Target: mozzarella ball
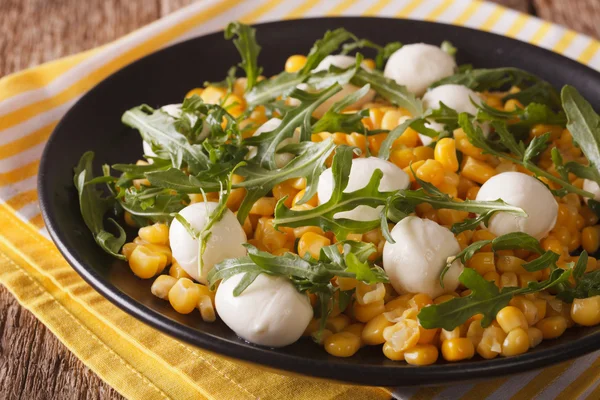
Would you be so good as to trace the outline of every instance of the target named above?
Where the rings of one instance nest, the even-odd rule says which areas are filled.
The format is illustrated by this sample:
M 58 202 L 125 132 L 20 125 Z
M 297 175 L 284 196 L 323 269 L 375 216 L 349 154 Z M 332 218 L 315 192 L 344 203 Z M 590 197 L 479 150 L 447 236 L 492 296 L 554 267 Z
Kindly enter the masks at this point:
M 482 201 L 490 201 L 501 199 L 508 204 L 522 209 L 529 215 L 524 217 L 504 212 L 494 213 L 488 224 L 488 228 L 494 235 L 498 236 L 514 232 L 524 232 L 539 240 L 545 237 L 555 225 L 558 213 L 558 205 L 551 192 L 545 185 L 535 178 L 519 172 L 504 172 L 494 176 L 482 185 L 475 200 Z
M 456 63 L 453 57 L 445 52 L 439 47 L 423 43 L 405 45 L 391 55 L 387 62 L 384 72 L 384 76 L 395 80 L 398 84 L 406 86 L 409 91 L 419 96 L 423 95 L 428 87 L 435 82 L 443 78 L 453 75 L 456 67 Z
M 349 176 L 348 184 L 343 192 L 348 193 L 364 188 L 370 180 L 375 170 L 380 169 L 383 174 L 379 187 L 381 192 L 393 191 L 406 188 L 410 185 L 410 180 L 407 174 L 393 163 L 375 157 L 359 158 L 353 159 Z M 363 205 L 359 205 L 354 209 L 349 211 L 336 213 L 333 218 L 345 218 L 360 221 L 370 221 L 378 219 L 383 206 L 379 206 L 375 208 Z M 333 180 L 332 169 L 328 168 L 320 176 L 317 193 L 320 204 L 326 203 L 331 197 L 333 192 Z
M 453 84 L 446 84 L 434 88 L 428 91 L 423 97 L 423 103 L 425 108 L 438 109 L 440 108 L 440 102 L 459 113 L 466 112 L 472 115 L 476 115 L 478 110 L 476 106 L 472 104 L 471 99 L 477 104 L 481 104 L 482 101 L 478 94 L 465 86 Z
M 600 201 L 600 186 L 595 181 L 587 179 L 584 179 L 583 188 L 583 190 L 591 193 L 594 195 L 593 200 Z M 587 205 L 587 201 L 588 203 L 589 198 L 585 197 L 583 198 Z
M 278 128 L 282 121 L 277 118 L 271 118 L 258 128 L 252 136 L 258 136 L 265 132 L 270 132 Z M 288 164 L 295 156 L 290 153 L 275 153 L 274 157 L 275 163 L 277 168 L 281 168 Z M 286 145 L 299 142 L 300 136 L 300 131 L 296 130 L 291 138 L 283 139 L 276 149 L 282 148 Z M 251 159 L 255 157 L 257 152 L 255 146 L 249 146 L 249 151 L 246 158 Z
M 360 89 L 360 88 L 347 82 L 346 84 L 342 85 L 342 90 L 329 98 L 316 109 L 312 114 L 317 118 L 321 118 L 331 107 L 334 103 L 355 92 Z M 347 69 L 355 64 L 355 58 L 350 56 L 342 55 L 331 55 L 324 58 L 312 72 L 327 71 L 332 65 L 342 69 Z M 377 93 L 371 88 L 366 95 L 347 108 L 350 109 L 360 109 L 363 105 L 372 101 L 376 94 Z M 310 90 L 309 86 L 305 84 L 301 84 L 297 87 L 303 90 Z M 373 71 L 363 62 L 360 66 L 367 71 Z M 299 103 L 295 98 L 289 103 L 292 105 L 298 105 Z
M 441 287 L 439 278 L 441 272 L 446 265 L 448 258 L 456 256 L 461 250 L 460 245 L 450 230 L 430 220 L 410 216 L 401 220 L 391 231 L 391 235 L 395 243 L 386 242 L 383 251 L 383 267 L 390 280 L 391 284 L 398 293 L 424 293 L 434 298 L 444 293 L 454 291 L 459 285 L 458 277 L 464 268 L 459 260 L 454 261 L 451 267 L 444 276 L 444 288 Z
M 245 274 L 237 274 L 220 283 L 216 293 L 215 302 L 217 312 L 226 325 L 239 336 L 247 341 L 260 345 L 272 347 L 282 347 L 296 342 L 302 335 L 313 317 L 313 311 L 308 296 L 299 293 L 287 278 L 261 274 L 236 298 L 232 292 Z
M 214 224 L 210 230 L 210 236 L 207 242 L 203 256 L 202 275 L 199 270 L 199 241 L 192 237 L 181 223 L 175 219 L 172 221 L 169 232 L 169 239 L 173 257 L 185 271 L 197 281 L 206 284 L 209 271 L 217 264 L 226 259 L 246 256 L 246 249 L 243 245 L 247 240 L 245 232 L 232 211 L 226 209 L 219 221 Z M 198 232 L 205 227 L 213 210 L 217 207 L 218 203 L 214 202 L 202 202 L 189 205 L 178 213 Z

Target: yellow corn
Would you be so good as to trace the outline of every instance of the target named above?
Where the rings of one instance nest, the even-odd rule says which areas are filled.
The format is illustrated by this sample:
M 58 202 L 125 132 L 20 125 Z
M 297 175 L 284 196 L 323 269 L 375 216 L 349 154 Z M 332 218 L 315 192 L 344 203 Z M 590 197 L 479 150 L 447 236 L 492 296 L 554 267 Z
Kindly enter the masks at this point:
M 366 154 L 367 140 L 364 134 L 356 133 L 358 132 L 354 132 L 346 136 L 346 140 L 349 146 L 353 146 L 356 147 L 361 150 L 361 154 Z
M 506 333 L 500 328 L 496 326 L 492 325 L 485 329 L 482 338 L 477 347 L 477 353 L 482 357 L 486 359 L 491 359 L 495 357 L 502 352 L 502 345 L 506 337 Z
M 419 293 L 415 295 L 410 299 L 409 304 L 412 308 L 417 308 L 415 309 L 420 310 L 424 307 L 433 304 L 433 299 L 427 294 L 423 293 Z
M 461 337 L 461 327 L 457 327 L 450 331 L 443 329 L 441 329 L 440 334 L 440 340 L 443 341 Z
M 339 332 L 345 329 L 350 323 L 350 318 L 343 314 L 341 314 L 334 317 L 329 317 L 326 322 L 326 328 L 330 330 L 335 333 Z
M 330 354 L 337 357 L 349 357 L 355 354 L 360 348 L 360 338 L 356 335 L 350 332 L 338 332 L 327 337 L 323 342 L 325 350 Z
M 535 325 L 541 318 L 539 317 L 538 310 L 534 302 L 522 296 L 518 296 L 511 299 L 509 304 L 519 309 L 524 315 L 528 325 Z
M 159 223 L 155 223 L 155 224 L 148 226 L 140 228 L 138 232 L 139 237 L 145 241 L 152 244 L 167 245 L 169 242 L 169 229 L 166 224 Z
M 129 259 L 129 265 L 133 273 L 137 276 L 143 279 L 148 279 L 153 277 L 162 271 L 166 264 L 166 257 L 162 254 L 157 253 L 152 251 L 143 245 L 138 245 L 132 252 Z
M 500 277 L 500 285 L 502 288 L 507 287 L 518 287 L 518 278 L 515 272 L 506 272 L 506 273 L 502 273 Z
M 422 180 L 431 183 L 436 186 L 441 185 L 444 181 L 444 169 L 443 165 L 439 162 L 431 159 L 427 159 L 415 172 L 417 177 Z
M 306 56 L 302 55 L 292 55 L 286 60 L 285 67 L 285 71 L 291 73 L 297 72 L 298 71 L 302 69 L 306 63 L 307 59 Z
M 353 305 L 353 311 L 355 319 L 360 322 L 366 323 L 378 315 L 383 313 L 385 311 L 384 300 L 380 300 L 369 304 L 361 305 L 356 302 Z
M 445 360 L 450 361 L 459 361 L 472 358 L 475 352 L 474 346 L 471 340 L 467 338 L 456 338 L 443 341 L 441 351 L 442 349 L 442 354 Z
M 483 150 L 471 144 L 462 128 L 457 128 L 459 129 L 454 130 L 453 135 L 454 136 L 456 149 L 460 151 L 465 155 L 474 158 L 478 160 L 485 160 L 487 156 L 483 154 Z
M 592 326 L 600 324 L 600 295 L 582 299 L 575 299 L 572 304 L 571 311 L 571 317 L 575 323 L 585 326 Z
M 581 240 L 582 246 L 584 250 L 591 254 L 596 252 L 600 246 L 600 229 L 599 231 L 600 226 L 588 226 L 583 229 L 581 233 Z
M 496 271 L 495 261 L 493 252 L 480 252 L 475 254 L 467 261 L 467 266 L 476 270 L 482 276 L 487 273 Z
M 392 300 L 385 304 L 385 311 L 389 312 L 394 310 L 398 308 L 405 308 L 405 309 L 410 307 L 409 302 L 413 296 L 412 294 L 404 294 Z
M 508 333 L 514 329 L 519 328 L 527 329 L 528 325 L 527 321 L 522 311 L 516 307 L 512 306 L 506 306 L 498 312 L 496 316 L 496 320 L 505 333 Z
M 208 322 L 212 322 L 216 321 L 216 314 L 213 302 L 209 296 L 205 295 L 200 295 L 199 300 L 197 306 L 200 312 L 203 321 Z
M 126 211 L 125 213 L 124 211 L 124 218 L 126 225 L 127 225 L 131 227 L 136 227 L 138 226 L 136 222 L 133 219 L 132 214 Z
M 501 273 L 513 272 L 519 274 L 524 273 L 527 271 L 521 266 L 526 262 L 519 258 L 512 256 L 499 256 L 496 262 L 496 266 L 497 270 Z
M 531 127 L 530 132 L 530 136 L 535 137 L 540 136 L 546 133 L 550 132 L 550 140 L 556 140 L 561 136 L 563 128 L 557 125 L 540 124 L 536 124 Z
M 330 245 L 331 241 L 327 238 L 318 234 L 311 232 L 307 232 L 303 234 L 298 243 L 298 253 L 302 258 L 308 252 L 314 259 L 318 260 L 319 258 L 321 248 Z
M 203 91 L 200 96 L 205 103 L 210 104 L 219 104 L 226 94 L 226 89 L 212 86 L 207 86 Z
M 404 360 L 404 352 L 395 350 L 393 346 L 388 342 L 386 342 L 383 347 L 383 352 L 385 356 L 389 359 L 396 361 L 400 361 Z
M 510 331 L 507 335 L 503 343 L 502 348 L 502 356 L 512 356 L 525 353 L 530 347 L 530 342 L 528 334 L 526 329 L 521 328 L 517 328 Z
M 349 332 L 355 335 L 360 338 L 362 337 L 362 333 L 364 329 L 365 325 L 366 324 L 359 323 L 355 323 L 349 325 L 342 330 L 345 332 Z M 361 347 L 365 345 L 364 344 L 362 340 L 361 341 Z
M 305 189 L 302 189 L 295 195 L 292 202 L 292 206 L 296 206 L 299 201 L 304 197 L 305 193 Z M 318 206 L 318 196 L 315 194 L 314 196 L 304 203 L 304 204 L 308 204 L 314 207 Z
M 381 129 L 392 130 L 397 127 L 400 123 L 400 119 L 406 116 L 402 111 L 395 109 L 393 110 L 389 110 L 384 113 L 381 122 Z
M 437 347 L 433 345 L 429 344 L 419 344 L 404 352 L 404 359 L 408 364 L 421 366 L 426 365 L 430 365 L 436 362 L 439 354 Z
M 201 96 L 204 90 L 203 88 L 194 88 L 187 93 L 185 97 L 188 98 L 189 98 L 195 95 L 200 96 Z
M 543 338 L 543 334 L 541 330 L 537 328 L 533 327 L 529 327 L 527 332 L 529 339 L 529 348 L 533 348 L 540 344 L 542 342 Z
M 285 199 L 284 203 L 286 207 L 291 208 L 293 200 L 297 193 L 298 193 L 299 189 L 295 188 L 293 180 L 288 180 L 274 186 L 272 191 L 275 198 L 279 200 L 287 196 L 286 201 Z
M 435 150 L 435 160 L 441 163 L 446 170 L 454 172 L 458 171 L 459 165 L 457 156 L 456 151 L 456 144 L 454 139 L 450 138 L 442 138 L 436 143 Z
M 481 184 L 485 183 L 488 180 L 493 176 L 496 175 L 496 170 L 486 163 L 482 161 L 469 156 L 467 156 L 463 162 L 461 173 L 465 177 Z
M 169 271 L 169 275 L 174 278 L 177 279 L 183 278 L 192 279 L 192 277 L 177 263 L 173 263 L 170 268 Z
M 168 275 L 161 275 L 156 278 L 151 287 L 151 293 L 156 296 L 160 298 L 165 300 L 168 298 L 168 294 L 170 290 L 177 281 L 178 280 Z
M 252 207 L 249 213 L 259 215 L 266 217 L 272 216 L 274 214 L 275 206 L 277 202 L 277 199 L 273 197 L 262 197 L 255 202 Z
M 301 238 L 305 233 L 310 232 L 317 234 L 321 236 L 325 236 L 325 234 L 323 230 L 319 227 L 311 226 L 307 226 L 303 227 L 293 228 L 293 233 L 295 238 Z
M 475 320 L 470 323 L 466 333 L 466 337 L 472 342 L 475 347 L 477 347 L 481 341 L 485 330 L 482 326 L 480 320 Z
M 383 335 L 384 329 L 394 325 L 394 323 L 389 321 L 384 314 L 380 314 L 367 322 L 362 331 L 362 340 L 365 344 L 370 345 L 376 345 L 384 343 L 385 339 Z
M 541 329 L 544 339 L 553 339 L 558 337 L 562 335 L 565 331 L 567 327 L 567 321 L 564 317 L 560 316 L 551 316 L 543 319 L 536 324 L 536 328 Z
M 358 284 L 357 280 L 353 278 L 340 277 L 336 277 L 336 281 L 338 286 L 340 290 L 345 291 L 355 289 Z
M 195 283 L 186 278 L 179 278 L 177 281 L 169 291 L 168 296 L 169 301 L 174 309 L 181 314 L 189 314 L 195 309 L 200 299 L 200 291 Z
M 125 257 L 128 261 L 129 260 L 133 251 L 138 245 L 138 244 L 131 242 L 124 244 L 121 250 L 121 252 Z
M 273 227 L 273 218 L 261 217 L 258 222 L 254 235 L 254 240 L 261 243 L 267 251 L 272 252 L 278 249 L 290 246 L 289 241 L 294 239 L 285 234 L 285 232 L 277 230 Z

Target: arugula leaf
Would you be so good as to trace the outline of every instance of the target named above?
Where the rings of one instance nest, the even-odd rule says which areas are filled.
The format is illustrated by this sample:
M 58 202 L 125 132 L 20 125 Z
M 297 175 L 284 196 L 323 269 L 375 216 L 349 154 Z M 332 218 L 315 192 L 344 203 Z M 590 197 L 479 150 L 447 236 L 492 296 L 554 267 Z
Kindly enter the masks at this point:
M 523 70 L 517 68 L 507 67 L 506 68 L 484 69 L 470 69 L 440 80 L 432 84 L 431 88 L 447 84 L 457 84 L 465 86 L 475 91 L 482 91 L 496 89 L 503 89 L 510 85 L 519 87 L 522 91 L 512 94 L 506 94 L 502 100 L 515 99 L 526 105 L 533 102 L 544 104 L 556 109 L 560 108 L 560 98 L 556 90 L 548 83 L 535 75 Z
M 451 330 L 461 325 L 474 315 L 483 314 L 482 326 L 486 327 L 490 325 L 499 311 L 508 305 L 513 296 L 533 293 L 548 289 L 568 281 L 571 274 L 571 270 L 554 269 L 548 279 L 541 282 L 530 282 L 526 288 L 508 287 L 499 290 L 494 283 L 486 280 L 473 269 L 465 268 L 459 277 L 459 281 L 473 292 L 465 297 L 455 298 L 441 304 L 424 307 L 418 315 L 420 325 L 427 329 L 440 328 Z
M 190 203 L 187 195 L 180 193 L 174 193 L 173 189 L 158 188 L 142 186 L 138 189 L 132 186 L 122 191 L 119 197 L 123 200 L 119 203 L 122 208 L 134 216 L 154 222 L 167 222 L 171 221 L 173 214 L 178 212 Z
M 352 253 L 348 253 L 345 257 L 346 271 L 354 274 L 356 279 L 363 282 L 370 284 L 374 284 L 380 282 L 389 282 L 388 278 L 382 270 L 378 270 L 371 268 L 366 261 L 360 261 L 356 255 Z
M 306 63 L 300 72 L 301 75 L 310 73 L 324 58 L 335 51 L 345 42 L 350 39 L 357 40 L 357 39 L 354 35 L 343 28 L 339 28 L 332 31 L 327 31 L 322 39 L 316 41 L 308 54 Z
M 232 41 L 241 55 L 242 61 L 240 65 L 245 71 L 247 78 L 247 84 L 246 91 L 251 90 L 254 86 L 258 77 L 262 73 L 262 68 L 258 67 L 258 57 L 261 48 L 258 44 L 255 36 L 256 30 L 250 26 L 236 22 L 231 22 L 227 27 L 225 31 L 225 38 L 229 40 L 234 36 L 238 37 Z
M 511 129 L 517 129 L 520 131 L 528 131 L 531 126 L 538 124 L 560 125 L 562 126 L 566 124 L 566 118 L 563 111 L 556 113 L 545 104 L 533 103 L 529 103 L 524 109 L 518 108 L 513 111 L 509 111 L 499 110 L 488 105 L 484 101 L 479 104 L 475 104 L 479 109 L 477 115 L 477 120 L 482 121 L 494 121 L 499 120 L 511 125 Z
M 406 109 L 414 118 L 422 115 L 424 111 L 422 101 L 416 97 L 413 93 L 409 92 L 404 86 L 398 84 L 393 80 L 385 77 L 380 73 L 375 71 L 371 72 L 361 68 L 356 73 L 350 82 L 357 86 L 361 87 L 368 84 L 381 96 L 395 105 Z
M 159 110 L 155 110 L 145 104 L 131 109 L 125 112 L 122 117 L 122 122 L 127 125 L 139 131 L 144 141 L 160 147 L 163 151 L 167 152 L 174 168 L 181 168 L 185 163 L 194 174 L 207 168 L 210 162 L 208 157 L 204 154 L 200 145 L 194 144 L 190 144 L 185 136 L 177 131 L 175 127 L 174 119 L 163 112 Z
M 300 105 L 287 112 L 284 116 L 280 125 L 272 131 L 268 132 L 264 132 L 258 136 L 253 136 L 243 142 L 248 145 L 256 146 L 257 152 L 253 160 L 259 164 L 262 168 L 272 169 L 276 168 L 275 157 L 276 150 L 282 141 L 293 136 L 295 130 L 300 126 L 301 132 L 300 136 L 302 140 L 308 140 L 311 129 L 311 116 L 315 109 L 326 100 L 341 90 L 341 86 L 335 82 L 332 86 L 319 93 L 309 93 L 296 88 L 292 93 L 291 96 L 301 101 Z
M 365 133 L 365 128 L 362 119 L 370 114 L 367 108 L 358 112 L 349 114 L 341 113 L 344 109 L 353 104 L 366 95 L 371 87 L 367 84 L 359 90 L 346 96 L 341 100 L 333 104 L 331 108 L 312 126 L 312 133 L 327 132 L 339 132 L 350 133 L 354 132 Z
M 361 39 L 352 43 L 344 44 L 341 54 L 347 54 L 352 51 L 358 48 L 371 48 L 376 50 L 377 52 L 375 59 L 376 69 L 381 70 L 383 69 L 385 61 L 396 51 L 402 47 L 402 43 L 398 42 L 392 42 L 388 43 L 384 46 L 381 46 L 367 39 Z
M 591 193 L 578 188 L 560 177 L 557 177 L 537 166 L 532 160 L 548 147 L 549 133 L 534 138 L 523 152 L 523 158 L 517 158 L 494 148 L 491 143 L 485 137 L 480 127 L 473 124 L 469 115 L 465 113 L 460 113 L 458 119 L 459 124 L 465 133 L 470 143 L 481 149 L 486 153 L 505 159 L 522 166 L 528 169 L 538 177 L 544 177 L 553 182 L 561 186 L 566 191 L 578 194 L 585 197 L 594 197 Z M 504 122 L 497 121 L 495 124 L 501 132 L 505 132 Z
M 395 140 L 399 138 L 409 127 L 419 131 L 423 130 L 418 127 L 424 127 L 425 120 L 421 118 L 413 118 L 405 121 L 388 133 L 386 137 L 383 141 L 381 145 L 379 150 L 378 157 L 384 160 L 388 160 L 391 152 L 392 146 Z M 434 131 L 436 137 L 438 133 Z
M 457 50 L 450 41 L 445 41 L 447 40 L 443 41 L 440 47 L 442 50 L 451 56 L 455 56 L 457 52 Z
M 587 267 L 588 255 L 585 249 L 580 255 L 578 260 L 573 269 L 573 277 L 576 284 L 565 283 L 566 287 L 557 294 L 557 297 L 566 302 L 571 303 L 574 299 L 581 298 L 585 298 L 600 295 L 600 270 L 585 273 Z
M 567 127 L 580 148 L 590 163 L 590 168 L 579 167 L 571 166 L 571 171 L 577 175 L 593 180 L 600 184 L 600 173 L 597 168 L 600 168 L 600 116 L 595 112 L 590 103 L 585 100 L 573 86 L 565 85 L 561 92 L 562 103 L 568 120 Z
M 270 102 L 279 97 L 287 97 L 299 84 L 304 82 L 307 78 L 307 75 L 303 75 L 297 72 L 293 73 L 283 72 L 271 79 L 266 79 L 259 82 L 249 91 L 245 93 L 245 98 L 250 108 Z
M 126 240 L 126 235 L 124 229 L 112 218 L 108 219 L 119 232 L 118 238 L 104 229 L 104 216 L 108 210 L 112 208 L 115 202 L 113 198 L 108 198 L 102 197 L 101 191 L 96 190 L 94 185 L 88 183 L 94 178 L 92 172 L 92 164 L 94 156 L 93 152 L 89 151 L 83 154 L 78 164 L 74 169 L 74 184 L 78 192 L 80 209 L 82 217 L 86 225 L 91 232 L 97 244 L 107 253 L 121 260 L 125 260 L 125 256 L 119 253 Z
M 381 192 L 378 187 L 383 174 L 379 169 L 374 172 L 369 182 L 364 188 L 348 193 L 342 192 L 347 186 L 351 167 L 353 150 L 350 146 L 337 146 L 332 165 L 333 187 L 331 198 L 326 202 L 312 209 L 300 211 L 288 209 L 284 204 L 284 198 L 277 203 L 275 210 L 274 226 L 298 227 L 303 226 L 318 226 L 327 231 L 332 231 L 338 239 L 343 239 L 350 233 L 364 233 L 379 226 L 379 220 L 369 221 L 358 221 L 342 218 L 335 218 L 338 213 L 352 210 L 358 206 L 367 204 L 372 207 L 385 204 L 386 200 L 394 192 Z

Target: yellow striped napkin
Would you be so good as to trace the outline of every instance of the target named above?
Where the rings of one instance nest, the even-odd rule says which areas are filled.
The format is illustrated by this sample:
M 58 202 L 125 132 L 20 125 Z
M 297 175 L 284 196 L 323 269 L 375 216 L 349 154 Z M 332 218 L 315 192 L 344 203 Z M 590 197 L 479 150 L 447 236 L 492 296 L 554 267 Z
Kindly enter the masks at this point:
M 36 179 L 40 156 L 46 141 L 58 121 L 80 96 L 115 70 L 157 49 L 191 37 L 220 30 L 232 19 L 252 23 L 272 20 L 330 15 L 363 15 L 423 19 L 463 25 L 502 34 L 548 48 L 600 70 L 600 43 L 588 37 L 526 15 L 489 3 L 465 0 L 305 0 L 300 1 L 266 0 L 204 0 L 172 14 L 111 44 L 0 79 L 0 281 L 93 371 L 128 398 L 149 400 L 167 398 L 183 399 L 328 398 L 386 399 L 391 397 L 421 399 L 463 398 L 467 399 L 600 398 L 600 352 L 542 370 L 479 383 L 427 388 L 393 389 L 359 387 L 284 375 L 231 361 L 187 345 L 157 332 L 119 310 L 89 287 L 65 262 L 47 236 L 37 202 Z

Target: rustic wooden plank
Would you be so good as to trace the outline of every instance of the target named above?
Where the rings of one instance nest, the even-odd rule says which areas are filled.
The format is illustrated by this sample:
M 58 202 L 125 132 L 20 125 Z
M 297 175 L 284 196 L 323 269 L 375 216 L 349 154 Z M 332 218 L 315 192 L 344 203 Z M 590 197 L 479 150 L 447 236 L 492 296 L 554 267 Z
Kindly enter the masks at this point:
M 29 312 L 22 308 L 6 289 L 0 285 L 0 399 L 29 399 L 34 400 L 41 399 L 123 399 L 118 393 L 86 367 L 46 328 Z
M 576 31 L 584 33 L 594 37 L 600 37 L 600 1 L 596 0 L 533 0 L 534 7 L 536 12 L 539 17 L 568 27 Z

